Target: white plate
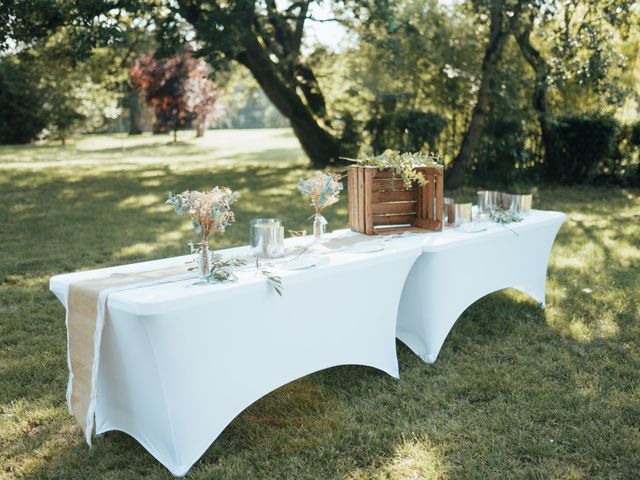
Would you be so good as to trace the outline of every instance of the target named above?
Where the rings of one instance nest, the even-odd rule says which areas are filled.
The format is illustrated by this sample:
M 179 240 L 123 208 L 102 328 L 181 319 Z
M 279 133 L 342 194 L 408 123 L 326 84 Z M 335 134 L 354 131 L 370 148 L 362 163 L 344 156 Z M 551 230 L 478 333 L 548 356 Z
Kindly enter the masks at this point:
M 320 258 L 316 256 L 310 255 L 304 255 L 300 257 L 290 261 L 284 262 L 278 265 L 274 265 L 275 267 L 287 270 L 299 270 L 309 268 L 319 264 Z
M 464 233 L 476 233 L 481 232 L 487 230 L 487 227 L 484 225 L 476 223 L 469 223 L 461 225 L 458 229 L 458 230 Z
M 362 242 L 354 245 L 350 248 L 351 251 L 359 253 L 371 253 L 380 251 L 385 249 L 383 244 L 379 242 Z

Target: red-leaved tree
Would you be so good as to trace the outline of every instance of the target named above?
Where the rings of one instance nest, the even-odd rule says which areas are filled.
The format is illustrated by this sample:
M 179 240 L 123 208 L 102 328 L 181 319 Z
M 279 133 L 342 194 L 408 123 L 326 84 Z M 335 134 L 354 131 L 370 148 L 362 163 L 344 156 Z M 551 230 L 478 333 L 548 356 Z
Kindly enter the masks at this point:
M 219 96 L 214 83 L 209 77 L 211 70 L 204 60 L 194 57 L 190 47 L 185 47 L 174 56 L 165 60 L 159 60 L 150 54 L 143 54 L 131 66 L 129 76 L 131 84 L 139 90 L 149 105 L 153 107 L 155 114 L 154 133 L 173 132 L 175 142 L 177 139 L 177 131 L 181 128 L 190 125 L 196 128 L 197 136 L 202 136 L 209 124 L 216 110 L 216 102 Z

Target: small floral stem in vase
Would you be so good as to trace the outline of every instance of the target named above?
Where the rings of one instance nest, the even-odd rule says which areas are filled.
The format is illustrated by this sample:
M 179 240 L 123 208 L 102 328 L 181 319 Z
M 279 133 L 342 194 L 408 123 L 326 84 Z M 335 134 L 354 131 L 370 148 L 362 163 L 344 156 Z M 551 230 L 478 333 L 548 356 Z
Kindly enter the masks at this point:
M 313 176 L 307 179 L 301 179 L 298 183 L 298 188 L 302 195 L 308 198 L 310 202 L 310 206 L 314 207 L 316 214 L 312 215 L 313 221 L 313 225 L 314 243 L 320 243 L 326 229 L 327 221 L 320 212 L 325 208 L 338 202 L 340 192 L 343 188 L 339 175 L 320 172 L 316 172 Z
M 210 259 L 209 250 L 208 239 L 204 238 L 202 240 L 202 245 L 200 255 L 201 255 L 200 268 L 200 273 L 203 278 L 208 275 L 210 271 Z
M 166 203 L 172 206 L 177 214 L 186 216 L 190 218 L 195 230 L 201 237 L 201 244 L 189 244 L 196 257 L 201 278 L 203 282 L 210 281 L 211 274 L 214 267 L 209 249 L 208 240 L 211 235 L 223 235 L 228 226 L 236 220 L 231 208 L 232 204 L 239 198 L 240 194 L 226 187 L 217 187 L 205 192 L 188 190 L 176 195 L 169 193 Z
M 314 214 L 313 229 L 314 240 L 317 244 L 323 240 L 324 234 L 326 229 L 327 221 L 319 212 L 316 212 L 315 216 Z

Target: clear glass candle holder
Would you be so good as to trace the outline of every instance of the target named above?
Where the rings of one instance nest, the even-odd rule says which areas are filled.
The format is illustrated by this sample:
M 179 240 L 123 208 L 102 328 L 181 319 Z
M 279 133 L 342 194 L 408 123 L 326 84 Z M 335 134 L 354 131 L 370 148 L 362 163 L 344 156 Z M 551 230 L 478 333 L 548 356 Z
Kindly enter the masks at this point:
M 259 258 L 268 258 L 266 259 L 280 258 L 284 256 L 284 227 L 280 219 L 272 218 L 265 218 L 263 219 L 253 219 L 250 223 L 250 246 L 252 254 Z
M 472 203 L 454 203 L 454 226 L 458 227 L 467 223 L 472 223 Z
M 192 255 L 194 255 L 194 260 L 196 264 L 201 281 L 206 281 L 211 270 L 211 264 L 212 266 L 214 252 L 210 250 L 208 241 L 201 241 L 203 242 L 191 243 L 188 244 Z

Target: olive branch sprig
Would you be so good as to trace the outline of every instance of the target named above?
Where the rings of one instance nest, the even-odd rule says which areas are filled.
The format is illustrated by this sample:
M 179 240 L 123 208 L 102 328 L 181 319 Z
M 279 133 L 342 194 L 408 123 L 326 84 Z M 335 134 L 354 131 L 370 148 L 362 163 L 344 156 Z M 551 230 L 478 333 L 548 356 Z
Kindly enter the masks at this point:
M 521 222 L 523 219 L 522 217 L 500 206 L 490 206 L 489 209 L 489 215 L 490 219 L 496 223 L 501 224 L 508 224 L 517 222 Z
M 520 236 L 517 232 L 507 226 L 508 224 L 520 222 L 524 219 L 520 216 L 515 214 L 510 211 L 505 209 L 501 206 L 490 206 L 489 209 L 489 216 L 490 220 L 498 224 L 507 229 L 513 233 L 517 236 Z
M 220 283 L 233 282 L 239 280 L 233 269 L 235 267 L 243 266 L 247 264 L 247 260 L 236 257 L 224 257 L 219 254 L 213 254 L 209 273 L 204 276 L 203 280 L 208 283 Z M 264 276 L 269 285 L 273 288 L 278 295 L 282 296 L 284 292 L 284 288 L 282 278 L 276 274 L 264 268 L 259 268 L 258 273 Z

